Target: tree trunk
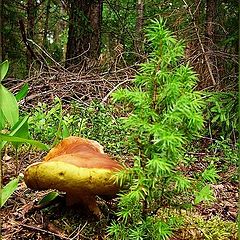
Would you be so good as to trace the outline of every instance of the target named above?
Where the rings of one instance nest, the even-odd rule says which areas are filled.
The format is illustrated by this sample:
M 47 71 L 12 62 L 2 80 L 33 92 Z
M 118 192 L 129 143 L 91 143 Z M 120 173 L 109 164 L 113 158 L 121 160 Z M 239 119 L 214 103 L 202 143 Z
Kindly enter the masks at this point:
M 100 36 L 101 30 L 102 8 L 103 4 L 102 0 L 68 0 L 69 6 L 69 27 L 67 47 L 66 58 L 66 67 L 77 64 L 82 61 L 86 57 L 90 59 L 97 59 L 100 53 Z
M 218 1 L 216 0 L 206 0 L 206 26 L 205 30 L 206 42 L 207 54 L 208 60 L 212 70 L 213 76 L 215 80 L 216 81 L 218 77 L 218 72 L 216 60 L 214 56 L 214 52 L 216 40 L 215 31 L 216 24 L 217 8 Z
M 208 37 L 214 44 L 215 38 L 214 40 L 215 33 L 215 24 L 217 13 L 217 0 L 206 0 L 206 37 Z
M 47 37 L 49 29 L 49 21 L 50 7 L 51 1 L 49 0 L 47 0 L 46 7 L 46 15 L 45 13 L 46 17 L 44 26 L 43 41 L 43 45 L 45 48 L 46 50 L 48 47 L 48 41 Z
M 144 0 L 138 0 L 137 3 L 136 9 L 137 11 L 136 28 L 135 45 L 135 51 L 140 54 L 144 52 L 143 46 L 144 48 L 143 39 L 143 34 L 144 16 Z
M 34 39 L 35 27 L 36 9 L 36 4 L 35 0 L 28 0 L 27 3 L 27 32 L 26 30 L 27 39 L 35 40 Z M 28 49 L 26 54 L 27 56 L 27 68 L 29 68 L 33 61 L 34 60 L 32 55 Z

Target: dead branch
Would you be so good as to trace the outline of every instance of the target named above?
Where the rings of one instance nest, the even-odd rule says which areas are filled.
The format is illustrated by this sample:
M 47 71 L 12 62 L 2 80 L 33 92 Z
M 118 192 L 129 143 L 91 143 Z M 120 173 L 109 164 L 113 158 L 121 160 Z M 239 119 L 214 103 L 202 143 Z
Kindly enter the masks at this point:
M 15 79 L 9 79 L 7 82 L 7 87 L 15 94 L 25 82 L 29 84 L 29 93 L 26 98 L 25 101 L 26 106 L 30 105 L 30 106 L 34 105 L 38 102 L 52 103 L 55 95 L 61 98 L 65 104 L 74 100 L 85 105 L 89 105 L 91 101 L 96 100 L 103 103 L 106 103 L 110 96 L 118 87 L 130 85 L 136 73 L 136 69 L 132 67 L 125 67 L 121 69 L 116 69 L 110 73 L 109 72 L 95 73 L 93 68 L 93 72 L 80 70 L 79 72 L 71 72 L 57 65 L 54 69 L 49 67 L 47 71 L 45 70 L 37 71 L 28 78 L 24 80 L 17 80 L 17 85 Z
M 207 55 L 203 44 L 199 33 L 199 30 L 194 19 L 194 16 L 189 6 L 185 0 L 183 0 L 184 4 L 186 5 L 190 15 L 191 16 L 195 31 L 196 31 L 197 37 L 203 54 L 205 61 L 207 65 L 208 70 L 212 81 L 213 85 L 216 85 L 216 81 L 215 81 L 211 67 L 209 62 L 208 55 Z

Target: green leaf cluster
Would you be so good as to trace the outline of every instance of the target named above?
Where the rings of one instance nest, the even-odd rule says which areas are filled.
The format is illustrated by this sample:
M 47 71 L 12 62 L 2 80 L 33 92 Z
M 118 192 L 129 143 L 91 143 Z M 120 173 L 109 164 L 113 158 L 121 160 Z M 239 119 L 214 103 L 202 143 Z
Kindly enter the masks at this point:
M 209 92 L 205 94 L 207 98 L 206 119 L 208 121 L 209 129 L 209 134 L 211 137 L 218 138 L 219 136 L 224 138 L 228 138 L 230 137 L 234 139 L 238 133 L 237 130 L 237 125 L 239 121 L 238 106 L 238 97 L 236 93 L 232 92 Z
M 19 117 L 19 112 L 18 105 L 16 99 L 13 94 L 2 85 L 1 82 L 3 80 L 7 73 L 9 67 L 9 63 L 7 60 L 0 64 L 0 67 L 0 114 L 0 130 L 2 130 L 7 122 L 9 123 L 12 128 L 18 121 Z
M 6 185 L 2 188 L 4 189 L 0 189 L 0 197 L 1 195 L 0 202 L 0 207 L 2 207 L 14 192 L 17 189 L 20 178 L 21 177 L 18 177 L 12 180 Z
M 19 101 L 27 95 L 28 89 L 28 85 L 25 84 L 17 94 L 16 97 L 7 89 L 3 86 L 1 82 L 4 78 L 8 72 L 9 64 L 8 60 L 7 60 L 0 64 L 0 183 L 2 179 L 2 163 L 1 152 L 7 142 L 11 142 L 16 150 L 16 154 L 19 146 L 24 143 L 28 143 L 44 150 L 48 150 L 48 146 L 40 142 L 30 139 L 28 125 L 28 116 L 22 117 L 24 118 L 19 118 L 19 109 L 17 101 Z M 20 177 L 11 180 L 7 185 L 2 188 L 1 183 L 0 186 L 1 189 L 0 194 L 1 198 L 0 207 L 2 207 L 8 199 L 14 192 L 17 188 Z M 16 174 L 18 169 L 18 163 L 16 160 Z M 3 134 L 2 131 L 3 130 L 9 134 Z

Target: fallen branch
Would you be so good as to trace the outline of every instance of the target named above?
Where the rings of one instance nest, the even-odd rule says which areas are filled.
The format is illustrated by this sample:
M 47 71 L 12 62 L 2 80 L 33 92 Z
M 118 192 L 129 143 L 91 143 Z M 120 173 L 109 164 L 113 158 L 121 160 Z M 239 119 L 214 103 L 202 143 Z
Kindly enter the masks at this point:
M 58 237 L 62 239 L 71 240 L 71 239 L 62 235 L 46 230 L 43 229 L 35 226 L 31 226 L 26 224 L 18 223 L 16 221 L 16 224 L 21 226 L 27 228 L 37 231 L 41 231 L 40 232 L 52 235 Z
M 46 71 L 38 71 L 30 77 L 24 80 L 18 80 L 17 84 L 13 81 L 9 81 L 7 86 L 12 92 L 16 93 L 24 83 L 29 83 L 29 93 L 25 100 L 26 105 L 34 105 L 38 102 L 47 102 L 52 103 L 54 99 L 54 96 L 57 96 L 65 102 L 70 102 L 73 100 L 85 105 L 89 105 L 94 100 L 104 103 L 115 90 L 121 86 L 129 86 L 136 75 L 136 67 L 125 67 L 109 73 L 100 73 L 98 72 L 94 73 L 81 71 L 77 72 L 69 72 L 57 66 L 54 68 L 50 68 Z

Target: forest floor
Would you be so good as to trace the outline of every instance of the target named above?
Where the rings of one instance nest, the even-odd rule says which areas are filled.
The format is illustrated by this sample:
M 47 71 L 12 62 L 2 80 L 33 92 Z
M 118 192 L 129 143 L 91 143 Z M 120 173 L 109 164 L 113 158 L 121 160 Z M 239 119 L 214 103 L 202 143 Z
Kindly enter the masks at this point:
M 65 206 L 64 197 L 64 193 L 50 205 L 43 207 L 38 204 L 39 200 L 49 192 L 47 191 L 34 191 L 28 188 L 22 180 L 18 188 L 1 209 L 1 235 L 3 240 L 26 239 L 35 240 L 48 240 L 61 239 L 74 240 L 81 239 L 100 240 L 109 239 L 106 229 L 110 225 L 111 221 L 116 219 L 117 200 L 115 199 L 107 202 L 98 198 L 98 203 L 104 216 L 100 219 L 96 219 L 90 212 L 80 206 L 69 208 Z M 27 80 L 32 83 L 30 96 L 28 96 L 28 101 L 49 100 L 56 96 L 67 101 L 75 98 L 82 101 L 91 101 L 94 97 L 103 102 L 107 100 L 111 91 L 120 85 L 122 86 L 131 80 L 134 69 L 127 69 L 127 68 L 108 76 L 106 81 L 107 74 L 98 76 L 97 78 L 90 74 L 81 76 L 77 73 L 66 76 L 64 72 L 54 71 L 50 74 L 51 78 L 43 72 Z M 194 223 L 193 216 L 199 216 L 206 221 L 210 220 L 217 215 L 223 222 L 236 224 L 237 213 L 238 187 L 236 178 L 237 174 L 237 167 L 228 160 L 224 159 L 224 156 L 218 156 L 218 160 L 213 163 L 216 168 L 220 177 L 216 183 L 210 185 L 214 191 L 215 200 L 209 204 L 204 203 L 200 204 L 188 213 L 189 219 L 189 225 L 179 229 L 175 232 L 171 240 L 199 240 L 204 239 L 203 235 Z M 46 152 L 37 151 L 23 147 L 18 155 L 18 161 L 13 151 L 10 146 L 3 155 L 3 180 L 2 185 L 7 184 L 13 176 L 14 177 L 20 173 L 24 173 L 24 169 L 31 164 L 42 160 Z M 193 175 L 203 171 L 209 164 L 209 157 L 214 159 L 215 153 L 209 152 L 207 148 L 202 147 L 199 151 L 199 148 L 188 154 L 194 156 L 195 160 L 191 165 L 180 169 L 187 175 L 191 177 Z M 236 240 L 236 236 L 221 238 Z M 17 90 L 13 87 L 11 91 Z M 128 79 L 123 82 L 122 79 Z M 210 238 L 214 240 L 219 238 Z
M 112 200 L 108 202 L 99 199 L 99 204 L 104 216 L 101 220 L 97 219 L 85 209 L 80 206 L 72 208 L 66 208 L 64 201 L 64 197 L 58 199 L 49 206 L 43 207 L 39 206 L 38 201 L 48 192 L 44 191 L 33 191 L 27 188 L 23 180 L 17 190 L 11 197 L 1 210 L 2 230 L 1 228 L 2 239 L 6 240 L 15 239 L 34 239 L 38 240 L 43 239 L 66 239 L 70 240 L 79 239 L 107 239 L 107 235 L 106 228 L 111 221 L 116 218 L 114 212 L 116 209 L 116 200 Z M 215 201 L 210 204 L 201 204 L 193 211 L 206 220 L 210 219 L 214 216 L 219 216 L 222 220 L 227 221 L 235 222 L 237 216 L 238 184 L 231 180 L 237 171 L 236 167 L 229 165 L 225 171 L 219 174 L 222 179 L 216 184 L 211 184 L 215 194 Z M 41 160 L 45 153 L 33 151 L 31 154 L 22 152 L 19 158 L 18 172 L 23 173 L 25 168 L 30 164 Z M 3 184 L 6 184 L 10 178 L 14 176 L 16 171 L 16 166 L 14 157 L 8 157 L 12 155 L 11 150 L 4 155 L 3 176 Z M 207 153 L 196 153 L 198 159 L 189 168 L 181 169 L 190 175 L 202 171 L 205 167 L 206 162 L 204 159 Z M 172 239 L 176 240 L 193 239 L 199 239 L 192 228 L 189 230 L 181 230 L 175 233 Z M 237 239 L 233 236 L 232 238 L 224 238 L 227 239 Z

